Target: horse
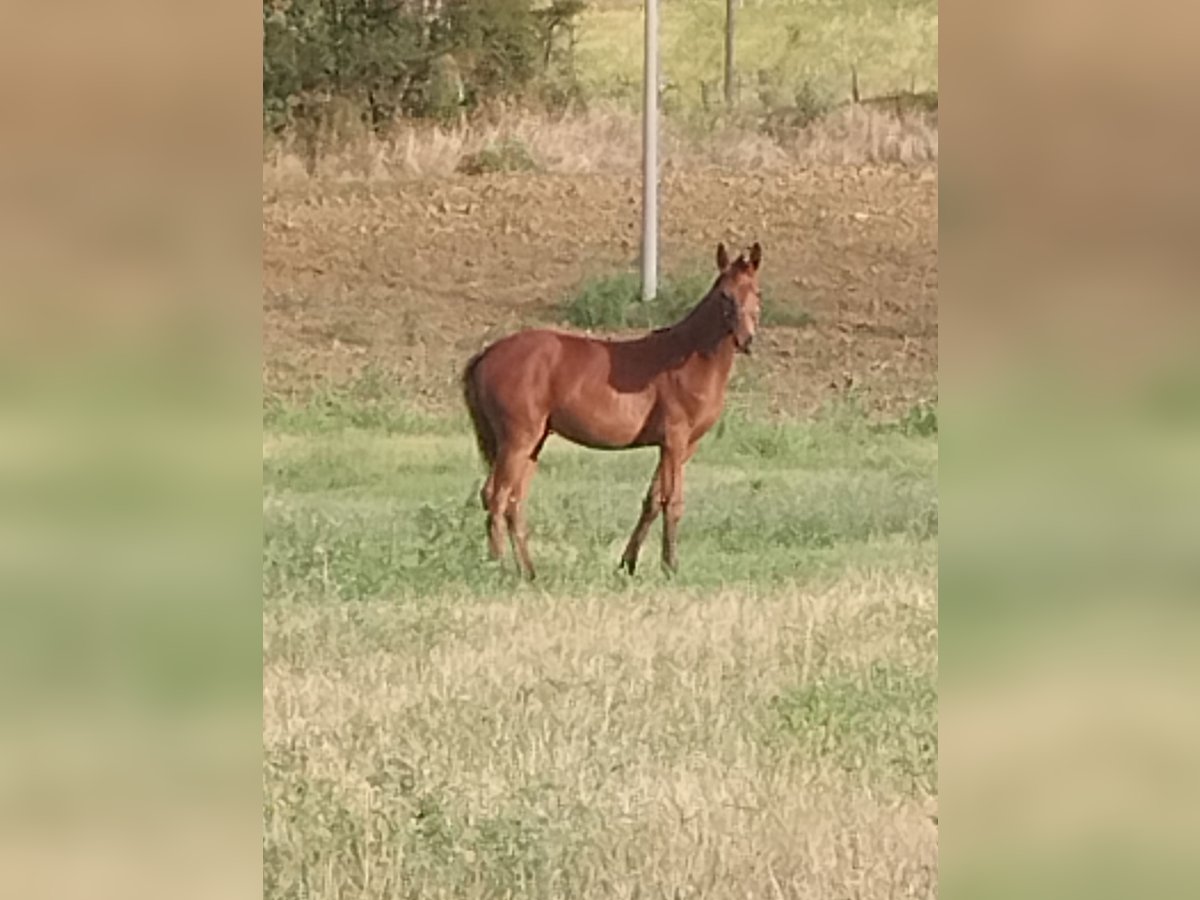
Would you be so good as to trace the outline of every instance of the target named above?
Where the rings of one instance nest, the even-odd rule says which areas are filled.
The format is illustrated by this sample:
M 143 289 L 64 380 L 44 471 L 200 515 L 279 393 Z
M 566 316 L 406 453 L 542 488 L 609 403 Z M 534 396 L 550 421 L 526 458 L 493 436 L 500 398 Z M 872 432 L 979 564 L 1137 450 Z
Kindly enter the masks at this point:
M 542 447 L 552 433 L 589 448 L 611 450 L 656 446 L 660 457 L 636 525 L 618 566 L 634 575 L 641 546 L 658 515 L 663 514 L 662 564 L 669 574 L 678 570 L 677 531 L 684 509 L 683 468 L 721 413 L 736 353 L 749 354 L 760 321 L 761 303 L 758 274 L 763 254 L 758 242 L 732 262 L 723 243 L 716 248 L 718 274 L 708 293 L 679 322 L 630 340 L 602 339 L 548 329 L 528 329 L 503 337 L 469 359 L 462 374 L 463 395 L 488 474 L 479 496 L 487 517 L 488 552 L 493 561 L 504 558 L 503 530 L 508 532 L 519 571 L 532 580 L 535 575 L 528 548 L 524 504 Z

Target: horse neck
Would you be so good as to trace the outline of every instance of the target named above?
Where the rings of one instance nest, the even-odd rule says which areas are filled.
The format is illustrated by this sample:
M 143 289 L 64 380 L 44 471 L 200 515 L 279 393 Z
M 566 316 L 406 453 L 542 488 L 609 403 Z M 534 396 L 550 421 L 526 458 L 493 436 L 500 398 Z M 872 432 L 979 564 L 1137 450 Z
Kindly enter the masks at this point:
M 663 337 L 670 343 L 675 355 L 691 360 L 701 360 L 716 364 L 727 372 L 731 368 L 733 357 L 733 339 L 725 324 L 723 311 L 714 289 L 681 320 L 663 332 Z

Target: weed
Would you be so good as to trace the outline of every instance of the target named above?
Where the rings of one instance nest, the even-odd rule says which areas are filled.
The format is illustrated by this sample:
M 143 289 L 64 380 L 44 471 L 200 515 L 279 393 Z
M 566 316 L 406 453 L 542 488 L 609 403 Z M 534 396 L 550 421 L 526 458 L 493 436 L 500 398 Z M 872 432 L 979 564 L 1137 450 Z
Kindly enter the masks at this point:
M 906 434 L 922 436 L 936 435 L 938 431 L 938 410 L 936 400 L 932 401 L 921 401 L 911 407 L 901 420 L 900 427 Z

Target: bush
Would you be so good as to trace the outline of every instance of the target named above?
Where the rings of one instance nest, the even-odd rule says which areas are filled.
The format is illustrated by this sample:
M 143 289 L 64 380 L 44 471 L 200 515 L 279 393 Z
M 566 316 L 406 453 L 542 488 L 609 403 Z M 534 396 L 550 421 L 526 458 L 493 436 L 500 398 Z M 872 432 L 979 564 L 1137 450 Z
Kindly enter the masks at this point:
M 648 303 L 641 300 L 641 279 L 639 273 L 627 272 L 588 280 L 562 306 L 562 318 L 567 323 L 580 328 L 657 328 L 675 323 L 701 300 L 710 288 L 715 276 L 695 273 L 678 278 L 665 278 L 661 283 L 657 297 Z
M 933 401 L 921 401 L 911 407 L 900 422 L 900 429 L 907 434 L 919 436 L 938 435 L 938 412 L 936 400 Z
M 777 140 L 786 140 L 827 115 L 833 107 L 830 98 L 817 90 L 811 82 L 805 80 L 793 95 L 794 102 L 784 106 L 768 106 L 761 124 L 762 130 Z
M 509 137 L 490 144 L 481 150 L 464 156 L 457 166 L 457 171 L 464 174 L 475 175 L 494 173 L 537 171 L 540 167 L 524 143 L 518 139 Z
M 379 125 L 404 104 L 423 80 L 428 80 L 428 32 L 420 17 L 402 5 L 374 0 L 263 0 L 263 89 L 265 125 L 277 129 L 297 120 L 319 118 L 323 104 L 318 101 L 334 96 L 361 100 L 373 124 Z
M 322 119 L 326 99 L 352 100 L 372 127 L 383 131 L 397 115 L 445 119 L 463 109 L 472 109 L 500 97 L 517 97 L 527 93 L 541 74 L 555 70 L 568 86 L 574 80 L 570 58 L 561 60 L 556 35 L 571 28 L 583 5 L 579 0 L 557 0 L 548 7 L 535 9 L 535 0 L 446 0 L 434 14 L 422 14 L 417 4 L 384 0 L 263 0 L 263 76 L 264 126 L 276 131 L 306 119 Z
M 639 273 L 627 272 L 590 279 L 562 304 L 561 319 L 568 324 L 582 328 L 657 328 L 672 324 L 681 318 L 702 299 L 711 287 L 715 276 L 701 271 L 694 271 L 679 277 L 669 276 L 662 280 L 657 298 L 647 304 L 641 300 L 641 279 Z M 792 304 L 774 299 L 765 288 L 761 324 L 766 327 L 807 327 L 815 321 L 808 312 Z

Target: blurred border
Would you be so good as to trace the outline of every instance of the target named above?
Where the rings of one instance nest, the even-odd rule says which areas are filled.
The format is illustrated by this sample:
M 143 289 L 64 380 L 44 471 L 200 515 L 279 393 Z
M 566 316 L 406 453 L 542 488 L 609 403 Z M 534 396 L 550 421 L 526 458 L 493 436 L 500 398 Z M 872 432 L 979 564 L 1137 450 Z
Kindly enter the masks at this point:
M 1200 148 L 1194 42 L 1200 11 L 1177 4 L 1020 3 L 942 5 L 941 394 L 940 750 L 942 886 L 947 896 L 1196 896 L 1195 845 L 1200 829 L 1200 706 L 1195 700 L 1200 552 L 1200 317 L 1195 243 L 1200 207 L 1195 164 Z
M 24 897 L 227 897 L 260 895 L 261 747 L 259 234 L 261 21 L 254 7 L 230 2 L 162 4 L 135 0 L 88 4 L 8 4 L 0 14 L 0 155 L 0 594 L 5 626 L 0 631 L 0 866 L 9 894 Z

